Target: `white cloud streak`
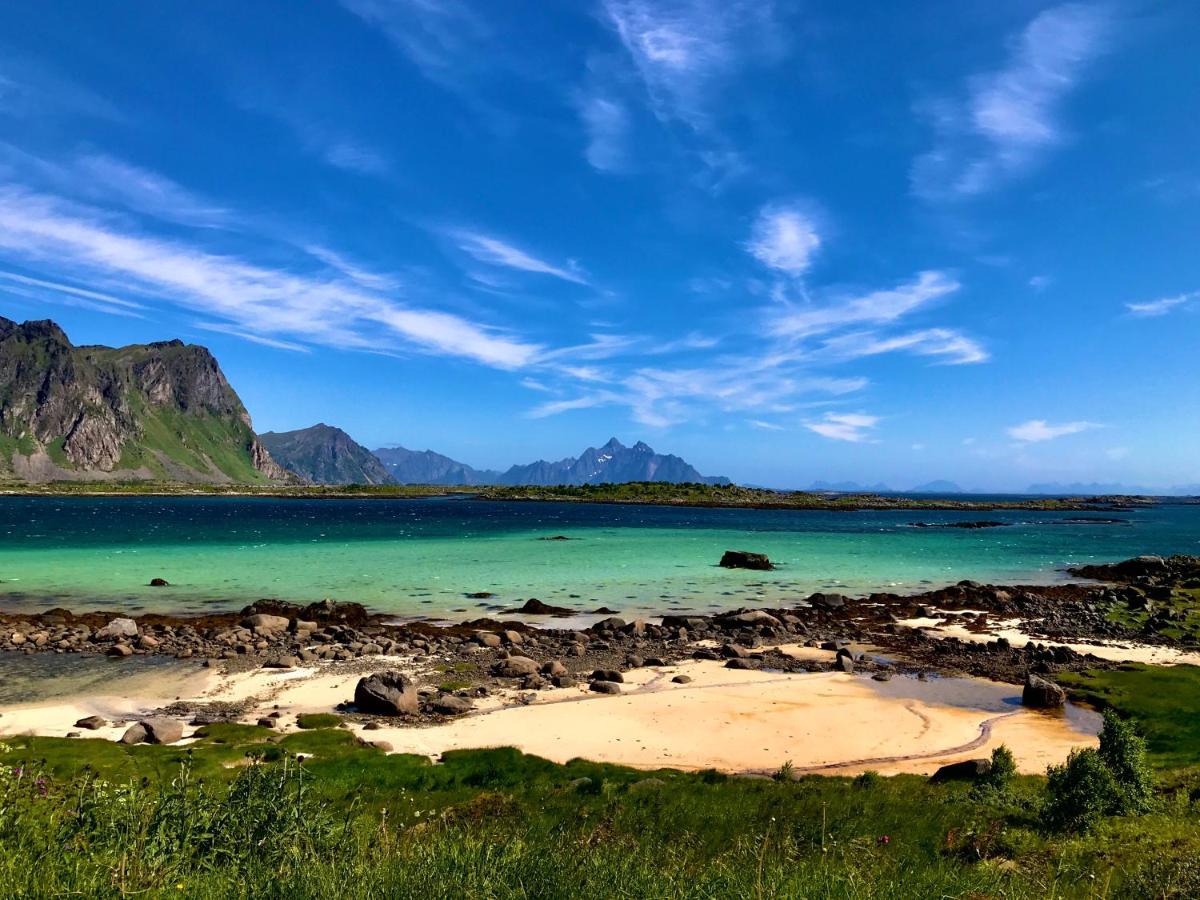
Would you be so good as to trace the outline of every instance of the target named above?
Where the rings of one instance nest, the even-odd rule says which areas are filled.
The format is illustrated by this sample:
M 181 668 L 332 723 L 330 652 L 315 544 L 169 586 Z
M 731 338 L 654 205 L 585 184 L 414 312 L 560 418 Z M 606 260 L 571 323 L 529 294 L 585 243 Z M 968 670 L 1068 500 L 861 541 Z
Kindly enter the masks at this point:
M 905 315 L 958 291 L 962 285 L 956 279 L 941 271 L 932 270 L 920 272 L 915 280 L 890 289 L 874 291 L 864 295 L 848 298 L 834 304 L 812 307 L 792 305 L 777 317 L 775 326 L 779 333 L 795 337 L 801 337 L 830 332 L 847 326 L 869 324 L 878 325 L 892 323 Z
M 558 266 L 545 261 L 495 237 L 469 230 L 458 230 L 450 233 L 460 248 L 480 262 L 522 271 L 547 275 L 580 285 L 588 285 L 588 279 L 573 264 Z
M 879 417 L 860 413 L 837 413 L 831 412 L 826 414 L 819 420 L 804 423 L 807 429 L 828 439 L 859 443 L 868 440 L 871 432 L 880 421 Z
M 1024 443 L 1034 443 L 1043 442 L 1103 427 L 1099 424 L 1087 421 L 1079 421 L 1051 424 L 1044 420 L 1033 419 L 1007 429 L 1007 434 L 1012 438 Z
M 76 278 L 101 278 L 198 312 L 250 334 L 274 340 L 288 339 L 350 349 L 377 350 L 417 349 L 424 352 L 461 357 L 503 369 L 517 369 L 530 363 L 542 348 L 445 312 L 410 307 L 341 278 L 326 278 L 255 264 L 232 256 L 217 255 L 185 243 L 141 235 L 109 221 L 94 211 L 66 204 L 56 198 L 13 188 L 0 189 L 0 249 L 29 262 L 69 269 Z
M 941 99 L 928 104 L 925 110 L 937 133 L 934 147 L 915 161 L 911 175 L 916 194 L 933 201 L 980 195 L 1034 168 L 1048 151 L 1065 141 L 1065 129 L 1059 120 L 1060 107 L 1084 76 L 1092 62 L 1105 51 L 1112 30 L 1109 9 L 1105 4 L 1069 3 L 1044 10 L 1014 39 L 1007 64 L 997 71 L 977 75 L 968 82 L 966 101 Z
M 1182 308 L 1195 300 L 1200 299 L 1200 292 L 1193 292 L 1146 302 L 1133 302 L 1125 304 L 1127 309 L 1131 315 L 1144 318 L 1164 316 L 1175 310 Z

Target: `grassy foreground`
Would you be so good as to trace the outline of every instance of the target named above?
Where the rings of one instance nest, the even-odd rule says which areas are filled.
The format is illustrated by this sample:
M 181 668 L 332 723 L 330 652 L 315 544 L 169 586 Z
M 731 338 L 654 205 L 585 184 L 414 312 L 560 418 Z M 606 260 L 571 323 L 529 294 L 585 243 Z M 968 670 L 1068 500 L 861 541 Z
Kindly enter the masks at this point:
M 629 898 L 772 897 L 897 898 L 1194 897 L 1200 894 L 1200 794 L 1180 779 L 1157 795 L 1147 815 L 1103 818 L 1087 835 L 1050 831 L 1043 824 L 1044 777 L 1020 777 L 1000 794 L 981 792 L 967 784 L 934 785 L 917 776 L 751 780 L 708 773 L 648 772 L 582 761 L 559 765 L 509 749 L 452 752 L 436 765 L 421 757 L 385 754 L 335 725 L 282 736 L 266 728 L 214 724 L 189 747 L 126 746 L 97 740 L 5 738 L 0 757 L 0 896 L 121 895 L 212 897 L 362 897 Z M 1151 759 L 1161 768 L 1195 765 L 1200 745 L 1170 746 L 1200 702 L 1200 670 L 1183 670 L 1170 691 L 1192 697 L 1180 720 L 1167 702 L 1148 701 L 1139 679 L 1160 677 L 1161 670 L 1127 673 L 1109 695 L 1114 706 L 1136 708 L 1163 745 Z

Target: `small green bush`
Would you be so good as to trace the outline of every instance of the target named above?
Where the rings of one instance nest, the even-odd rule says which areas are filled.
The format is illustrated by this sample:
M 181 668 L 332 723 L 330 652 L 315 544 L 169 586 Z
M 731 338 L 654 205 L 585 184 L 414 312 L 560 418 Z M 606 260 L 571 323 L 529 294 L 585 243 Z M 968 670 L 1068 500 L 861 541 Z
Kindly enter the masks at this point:
M 1134 729 L 1131 723 L 1122 719 L 1113 710 L 1107 710 L 1104 715 L 1104 726 L 1100 736 L 1099 755 L 1112 774 L 1118 786 L 1118 797 L 1115 810 L 1117 814 L 1128 815 L 1145 812 L 1149 808 L 1153 795 L 1153 781 L 1147 757 L 1146 742 Z
M 1015 758 L 1007 746 L 1001 745 L 993 750 L 991 757 L 991 766 L 989 770 L 975 779 L 971 793 L 974 799 L 986 800 L 1005 796 L 1010 792 L 1017 770 Z
M 1096 749 L 1073 749 L 1065 765 L 1048 767 L 1047 776 L 1047 798 L 1043 811 L 1043 818 L 1046 825 L 1054 830 L 1086 832 L 1101 819 L 1114 811 L 1118 789 L 1117 782 Z
M 862 790 L 867 790 L 877 787 L 882 781 L 882 776 L 877 772 L 873 770 L 868 770 L 855 777 L 853 783 L 855 788 Z

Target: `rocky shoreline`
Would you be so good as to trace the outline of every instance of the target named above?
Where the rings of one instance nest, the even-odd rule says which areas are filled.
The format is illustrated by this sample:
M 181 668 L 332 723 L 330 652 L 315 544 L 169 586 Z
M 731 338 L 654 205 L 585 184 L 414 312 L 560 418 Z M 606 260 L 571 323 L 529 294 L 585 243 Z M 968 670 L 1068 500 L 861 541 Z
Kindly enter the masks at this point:
M 495 690 L 540 691 L 591 683 L 598 692 L 619 692 L 622 671 L 690 659 L 724 660 L 728 668 L 782 671 L 858 671 L 886 681 L 893 673 L 979 676 L 1021 684 L 1029 672 L 1044 674 L 1114 665 L 1062 644 L 1121 640 L 1194 649 L 1200 646 L 1194 635 L 1179 637 L 1168 601 L 1176 585 L 1200 584 L 1200 559 L 1145 557 L 1110 566 L 1076 570 L 1080 576 L 1111 578 L 1118 584 L 1069 584 L 1050 586 L 996 586 L 967 582 L 913 596 L 878 593 L 857 599 L 834 593 L 815 593 L 787 608 L 737 609 L 715 615 L 669 614 L 656 621 L 608 616 L 580 630 L 487 619 L 442 625 L 420 622 L 397 623 L 356 603 L 321 602 L 303 607 L 274 600 L 260 601 L 238 612 L 189 617 L 159 615 L 121 616 L 54 609 L 35 615 L 0 614 L 0 653 L 92 653 L 116 657 L 171 656 L 230 671 L 368 662 L 377 657 L 406 657 L 428 671 L 425 687 L 436 689 L 419 708 L 437 716 L 470 709 L 446 697 L 467 701 Z M 983 635 L 998 622 L 1019 622 L 1021 631 L 1047 640 L 1017 648 L 1004 639 L 974 641 L 932 635 L 912 621 L 954 624 Z M 1113 612 L 1143 611 L 1158 610 L 1135 628 Z M 777 648 L 782 645 L 825 650 L 826 654 L 787 654 Z M 533 606 L 524 612 L 562 613 L 557 607 Z

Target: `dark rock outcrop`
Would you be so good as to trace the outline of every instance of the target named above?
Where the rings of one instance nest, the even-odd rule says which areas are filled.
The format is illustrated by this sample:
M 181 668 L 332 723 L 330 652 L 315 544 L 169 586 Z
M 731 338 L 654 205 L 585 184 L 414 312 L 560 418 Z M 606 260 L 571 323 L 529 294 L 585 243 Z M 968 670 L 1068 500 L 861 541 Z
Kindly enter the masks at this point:
M 990 772 L 992 765 L 990 759 L 978 758 L 947 764 L 938 769 L 929 781 L 938 784 L 953 781 L 970 781 Z
M 718 565 L 725 568 L 738 568 L 756 570 L 772 570 L 776 567 L 765 554 L 749 551 L 727 550 L 723 555 Z
M 1045 709 L 1062 707 L 1066 701 L 1066 693 L 1064 689 L 1055 683 L 1031 672 L 1027 674 L 1022 694 L 1022 704 L 1032 708 L 1041 708 Z

